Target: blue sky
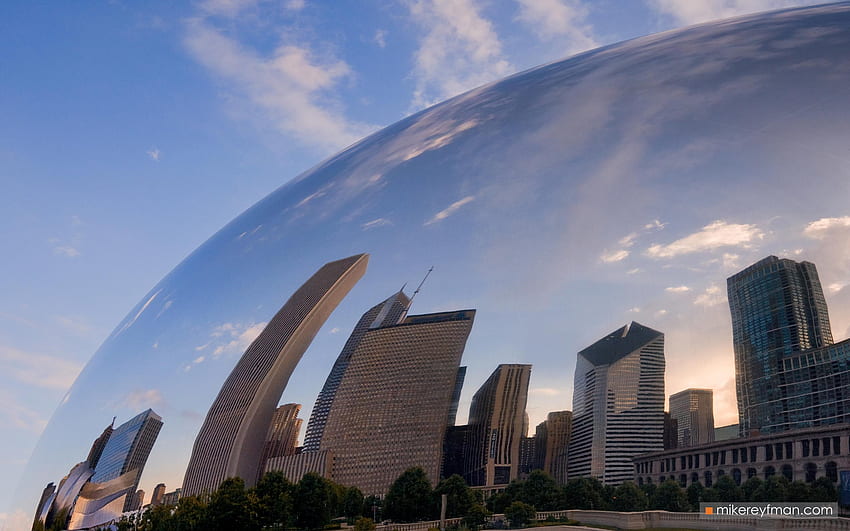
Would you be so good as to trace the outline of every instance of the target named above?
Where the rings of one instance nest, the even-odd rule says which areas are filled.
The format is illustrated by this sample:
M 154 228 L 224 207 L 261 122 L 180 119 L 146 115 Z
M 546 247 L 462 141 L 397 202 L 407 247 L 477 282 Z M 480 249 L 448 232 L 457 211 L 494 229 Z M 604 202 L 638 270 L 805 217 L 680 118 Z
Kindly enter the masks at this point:
M 220 0 L 177 4 L 169 2 L 4 3 L 0 8 L 0 121 L 1 247 L 6 250 L 0 269 L 0 384 L 2 444 L 0 464 L 10 477 L 18 477 L 47 421 L 78 372 L 117 323 L 166 273 L 217 230 L 269 192 L 358 139 L 431 104 L 506 75 L 602 45 L 717 18 L 806 3 L 762 0 L 668 0 L 579 2 L 570 0 L 342 2 Z M 763 239 L 768 231 L 746 221 L 717 224 L 708 216 L 689 241 L 687 233 L 647 248 L 650 257 L 674 256 L 712 236 L 744 244 Z M 648 218 L 644 228 L 627 227 L 599 256 L 602 263 L 621 263 L 636 243 L 660 229 Z M 695 288 L 673 283 L 664 289 L 669 296 L 682 295 Z M 0 511 L 12 493 L 13 481 L 0 485 Z M 844 278 L 824 279 L 842 291 Z M 832 212 L 827 219 L 842 220 L 846 213 Z M 719 293 L 706 285 L 705 300 Z

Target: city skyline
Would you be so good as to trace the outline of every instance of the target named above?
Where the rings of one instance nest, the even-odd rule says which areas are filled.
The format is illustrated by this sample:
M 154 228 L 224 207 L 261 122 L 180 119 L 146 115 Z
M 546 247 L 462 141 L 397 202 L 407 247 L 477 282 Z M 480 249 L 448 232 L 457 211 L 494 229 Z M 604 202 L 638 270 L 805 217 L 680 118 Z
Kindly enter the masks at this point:
M 437 268 L 417 300 L 417 313 L 466 307 L 482 309 L 467 349 L 468 381 L 459 410 L 465 411 L 471 392 L 493 367 L 486 360 L 534 364 L 528 411 L 533 426 L 549 412 L 569 408 L 571 355 L 605 330 L 635 318 L 667 333 L 669 389 L 714 387 L 718 425 L 728 423 L 732 405 L 731 333 L 721 285 L 726 276 L 770 253 L 818 262 L 837 338 L 847 326 L 846 204 L 847 171 L 843 153 L 845 95 L 834 90 L 846 72 L 836 67 L 845 41 L 842 6 L 691 29 L 626 43 L 517 76 L 411 117 L 305 174 L 240 216 L 156 285 L 117 327 L 62 402 L 35 453 L 33 477 L 60 476 L 75 459 L 47 449 L 61 436 L 69 449 L 87 445 L 113 414 L 125 418 L 146 400 L 169 420 L 152 455 L 145 475 L 172 486 L 180 482 L 169 475 L 187 458 L 186 433 L 195 432 L 215 392 L 239 354 L 314 265 L 364 249 L 376 257 L 368 278 L 332 316 L 305 357 L 304 376 L 283 401 L 310 405 L 351 327 L 379 294 L 394 293 L 402 283 L 418 280 L 430 264 Z M 5 350 L 12 377 L 35 378 L 22 360 L 43 359 Z M 638 103 L 626 89 L 636 83 L 649 87 Z M 48 368 L 37 381 L 45 383 L 59 363 L 41 363 Z M 807 68 L 805 92 L 799 87 L 797 68 Z M 700 375 L 688 369 L 693 358 L 702 360 Z M 48 336 L 30 327 L 32 342 Z M 37 498 L 45 484 L 26 488 Z M 669 106 L 656 97 L 677 94 Z M 586 103 L 579 109 L 567 104 L 577 98 Z M 800 33 L 791 46 L 783 36 Z

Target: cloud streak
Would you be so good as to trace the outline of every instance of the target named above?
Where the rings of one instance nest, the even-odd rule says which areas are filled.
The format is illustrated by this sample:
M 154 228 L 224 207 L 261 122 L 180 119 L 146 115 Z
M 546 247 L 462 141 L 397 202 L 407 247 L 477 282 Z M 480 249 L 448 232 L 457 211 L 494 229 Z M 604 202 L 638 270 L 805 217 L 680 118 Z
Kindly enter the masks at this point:
M 571 55 L 594 48 L 599 46 L 593 35 L 593 29 L 586 21 L 587 11 L 581 3 L 574 0 L 518 0 L 520 11 L 517 19 L 529 27 L 543 40 L 558 40 L 563 42 L 564 54 Z
M 649 247 L 646 252 L 647 256 L 654 258 L 673 258 L 681 255 L 708 251 L 724 247 L 751 247 L 753 243 L 763 238 L 764 234 L 756 225 L 746 224 L 731 224 L 722 220 L 718 220 L 704 227 L 699 231 L 666 245 L 656 244 Z
M 53 356 L 27 352 L 11 347 L 0 345 L 0 361 L 4 367 L 4 372 L 18 382 L 46 389 L 67 390 L 74 381 L 82 368 L 80 364 L 68 360 Z
M 449 217 L 462 207 L 467 204 L 473 201 L 476 198 L 473 196 L 467 196 L 453 203 L 445 209 L 437 213 L 429 220 L 424 223 L 425 226 L 439 222 Z

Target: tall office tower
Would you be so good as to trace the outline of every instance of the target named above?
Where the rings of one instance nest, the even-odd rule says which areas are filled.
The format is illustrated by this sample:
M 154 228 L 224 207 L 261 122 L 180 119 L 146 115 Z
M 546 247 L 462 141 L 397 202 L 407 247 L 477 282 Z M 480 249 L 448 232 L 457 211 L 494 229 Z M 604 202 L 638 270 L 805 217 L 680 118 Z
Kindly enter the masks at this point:
M 713 390 L 709 389 L 687 389 L 670 396 L 669 401 L 670 416 L 677 422 L 677 445 L 679 448 L 714 442 Z
M 401 290 L 364 313 L 357 323 L 334 364 L 316 400 L 308 422 L 304 444 L 304 451 L 318 451 L 329 413 L 333 404 L 337 390 L 353 355 L 356 348 L 368 330 L 397 324 L 403 319 L 411 301 Z
M 536 458 L 537 454 L 536 449 L 537 438 L 533 437 L 521 437 L 520 440 L 519 463 L 518 468 L 518 478 L 522 479 L 527 478 L 532 471 L 540 468 L 537 463 Z
M 302 419 L 297 418 L 301 408 L 301 404 L 290 403 L 279 406 L 275 411 L 266 438 L 261 459 L 262 467 L 259 472 L 258 481 L 262 476 L 266 465 L 266 461 L 270 458 L 292 455 L 296 453 L 297 440 L 302 424 Z
M 421 465 L 432 484 L 439 480 L 444 439 L 461 357 L 473 323 L 475 310 L 457 311 L 406 317 L 400 324 L 367 330 L 352 355 L 348 366 L 335 394 L 321 441 L 320 449 L 333 451 L 333 480 L 344 485 L 355 486 L 368 495 L 386 493 L 393 481 L 407 468 Z
M 93 443 L 88 456 L 87 461 L 92 468 L 96 468 L 106 445 L 114 430 L 114 424 L 115 418 L 113 418 L 112 424 L 106 427 L 102 433 Z
M 663 450 L 664 396 L 664 334 L 633 321 L 578 353 L 574 384 L 573 411 L 573 423 L 569 452 L 568 471 L 570 478 L 596 477 L 606 484 L 616 485 L 634 478 L 633 456 Z
M 457 412 L 467 369 L 466 365 L 458 368 L 458 370 L 454 390 L 452 395 L 452 399 L 447 424 L 449 426 L 455 426 Z
M 505 485 L 518 477 L 520 461 L 520 446 L 527 424 L 525 413 L 531 369 L 531 365 L 523 364 L 500 364 L 475 394 L 472 399 L 469 415 L 470 442 L 466 459 L 467 470 L 464 476 L 469 486 L 486 486 Z
M 728 298 L 732 317 L 740 436 L 759 433 L 770 433 L 850 420 L 850 340 L 834 344 L 822 287 L 814 264 L 769 256 L 727 279 Z
M 129 493 L 135 492 L 143 469 L 163 424 L 161 417 L 150 409 L 148 409 L 114 429 L 105 446 L 91 478 L 92 483 L 103 483 L 116 478 L 128 472 L 138 470 L 138 474 Z M 132 495 L 126 498 L 125 511 L 131 510 L 133 499 Z
M 560 484 L 566 484 L 568 477 L 568 449 L 571 437 L 572 423 L 572 411 L 557 411 L 548 413 L 542 432 L 539 425 L 535 437 L 544 437 L 542 459 L 539 463 L 541 469 L 548 473 Z M 541 452 L 537 452 L 540 457 Z
M 249 346 L 224 383 L 211 407 L 197 436 L 184 480 L 182 492 L 186 496 L 215 491 L 226 478 L 241 477 L 248 486 L 253 486 L 262 467 L 260 462 L 264 442 L 277 404 L 296 365 L 326 319 L 365 272 L 369 255 L 361 254 L 325 264 L 293 294 L 260 334 Z
M 469 443 L 468 439 L 469 435 L 469 425 L 456 426 L 448 424 L 445 437 L 443 451 L 443 463 L 440 477 L 444 479 L 456 474 L 463 476 L 466 470 L 465 460 L 466 452 L 466 448 Z
M 675 418 L 673 418 L 669 412 L 664 412 L 663 446 L 664 450 L 673 449 L 677 448 L 679 445 L 678 440 L 679 436 L 678 429 L 678 424 Z
M 154 489 L 151 499 L 151 506 L 157 506 L 163 504 L 163 500 L 166 490 L 166 485 L 163 483 L 158 483 Z
M 144 504 L 144 500 L 145 494 L 144 490 L 138 489 L 133 496 L 131 510 L 136 511 L 140 510 Z

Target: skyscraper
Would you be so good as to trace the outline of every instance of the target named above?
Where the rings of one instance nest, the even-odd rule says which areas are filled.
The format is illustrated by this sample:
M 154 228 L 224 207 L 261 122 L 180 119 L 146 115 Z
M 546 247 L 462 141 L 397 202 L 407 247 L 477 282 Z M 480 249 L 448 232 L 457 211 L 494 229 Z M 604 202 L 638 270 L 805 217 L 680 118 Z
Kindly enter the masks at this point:
M 405 314 L 410 304 L 410 299 L 400 290 L 363 314 L 346 342 L 314 404 L 307 427 L 304 444 L 304 451 L 315 451 L 319 449 L 321 440 L 330 410 L 332 406 L 339 386 L 353 354 L 366 332 L 371 329 L 398 324 Z
M 162 505 L 164 496 L 166 491 L 166 485 L 163 483 L 158 483 L 154 489 L 151 499 L 151 505 L 154 506 Z
M 403 471 L 412 466 L 422 466 L 433 484 L 439 479 L 444 439 L 461 358 L 474 318 L 474 309 L 406 317 L 400 324 L 368 329 L 356 347 L 337 389 L 325 426 L 320 449 L 334 452 L 332 478 L 338 483 L 358 487 L 366 494 L 383 494 Z
M 701 444 L 714 442 L 713 391 L 710 389 L 687 389 L 669 396 L 670 417 L 676 421 L 677 433 L 677 447 L 681 448 Z
M 466 458 L 466 472 L 464 476 L 470 486 L 485 486 L 506 485 L 512 480 L 518 477 L 520 461 L 520 450 L 521 439 L 526 435 L 524 429 L 526 421 L 525 413 L 531 369 L 531 365 L 523 364 L 501 364 L 497 368 L 473 396 L 470 408 L 468 424 L 470 432 Z
M 103 450 L 91 479 L 92 483 L 102 483 L 118 477 L 130 471 L 138 470 L 138 474 L 127 498 L 124 510 L 131 510 L 133 499 L 132 493 L 136 490 L 142 472 L 163 424 L 161 417 L 149 408 L 113 430 Z
M 250 486 L 254 484 L 262 466 L 260 462 L 263 446 L 275 408 L 297 363 L 328 316 L 366 271 L 368 255 L 360 254 L 325 264 L 293 294 L 260 334 L 249 346 L 224 383 L 210 409 L 196 439 L 182 488 L 183 496 L 215 491 L 227 477 L 240 477 Z
M 568 449 L 571 436 L 572 424 L 572 411 L 557 411 L 547 414 L 547 420 L 538 425 L 535 433 L 537 458 L 536 465 L 550 475 L 560 484 L 566 484 L 568 477 L 567 471 L 568 461 Z
M 784 420 L 782 399 L 776 375 L 781 360 L 795 352 L 833 344 L 826 303 L 815 265 L 809 262 L 801 262 L 769 256 L 727 279 L 727 289 L 732 321 L 736 371 L 736 384 L 740 429 L 745 435 L 752 430 L 774 431 L 774 427 Z
M 297 438 L 302 426 L 302 419 L 297 418 L 301 408 L 301 404 L 290 403 L 279 406 L 274 412 L 263 449 L 263 454 L 260 461 L 262 466 L 259 471 L 258 480 L 262 477 L 266 462 L 269 458 L 294 455 L 297 444 Z
M 578 353 L 574 384 L 573 411 L 573 423 L 569 452 L 568 472 L 571 479 L 579 477 L 596 477 L 606 484 L 617 484 L 634 479 L 633 457 L 645 453 L 663 450 L 664 406 L 664 373 L 665 367 L 664 334 L 633 321 Z

